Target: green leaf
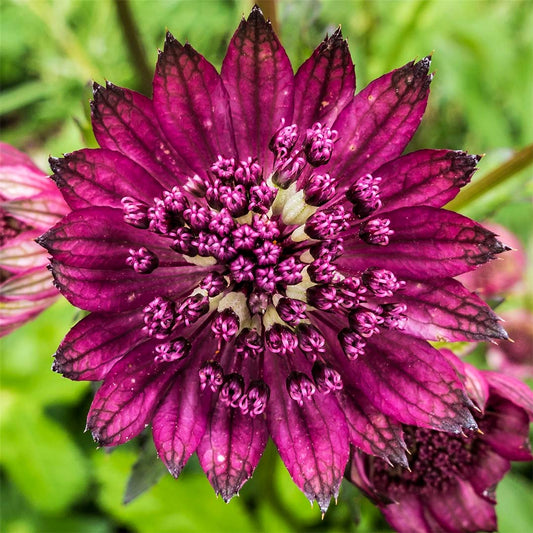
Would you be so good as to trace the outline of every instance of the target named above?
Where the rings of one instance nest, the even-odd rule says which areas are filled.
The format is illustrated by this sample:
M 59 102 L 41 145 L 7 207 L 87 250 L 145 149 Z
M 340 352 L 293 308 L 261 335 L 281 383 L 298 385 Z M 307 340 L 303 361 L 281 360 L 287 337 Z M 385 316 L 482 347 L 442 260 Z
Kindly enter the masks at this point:
M 116 519 L 130 527 L 135 531 L 151 533 L 156 532 L 161 533 L 181 531 L 200 532 L 212 531 L 233 533 L 239 531 L 247 532 L 255 530 L 242 500 L 235 498 L 228 504 L 217 498 L 203 473 L 196 473 L 188 466 L 177 481 L 167 474 L 151 489 L 126 506 L 122 504 L 121 497 L 133 464 L 136 460 L 135 453 L 125 445 L 108 454 L 98 451 L 94 456 L 94 462 L 98 483 L 101 488 L 98 498 L 100 506 Z
M 50 370 L 52 363 L 52 356 L 64 336 L 73 324 L 76 311 L 66 300 L 61 299 L 36 319 L 4 338 L 0 339 L 2 350 L 2 356 L 0 363 L 3 387 L 16 395 L 20 394 L 31 396 L 33 405 L 50 405 L 57 402 L 74 403 L 88 390 L 88 383 L 73 382 L 64 378 Z
M 149 437 L 141 448 L 138 458 L 132 468 L 130 476 L 128 480 L 126 489 L 123 500 L 123 504 L 128 504 L 140 495 L 157 483 L 159 480 L 167 471 L 163 463 L 159 458 L 151 437 Z
M 86 459 L 64 429 L 43 415 L 29 397 L 23 396 L 17 397 L 3 393 L 0 404 L 3 415 L 0 421 L 0 431 L 4 442 L 10 444 L 0 447 L 0 463 L 5 469 L 9 476 L 33 507 L 46 512 L 58 512 L 66 509 L 81 496 L 87 487 L 89 478 L 88 465 Z
M 36 101 L 46 98 L 54 90 L 53 86 L 46 85 L 41 81 L 30 81 L 3 92 L 0 96 L 0 115 L 6 114 L 26 106 Z

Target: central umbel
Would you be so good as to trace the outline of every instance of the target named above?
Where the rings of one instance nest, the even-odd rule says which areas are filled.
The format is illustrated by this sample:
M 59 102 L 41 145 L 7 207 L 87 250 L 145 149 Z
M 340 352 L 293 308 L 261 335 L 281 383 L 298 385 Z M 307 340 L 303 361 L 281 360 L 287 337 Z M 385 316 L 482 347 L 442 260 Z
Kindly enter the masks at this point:
M 390 296 L 403 285 L 390 271 L 369 268 L 359 276 L 344 277 L 336 268 L 335 260 L 343 254 L 343 234 L 352 221 L 364 219 L 381 206 L 378 177 L 364 175 L 348 189 L 337 194 L 334 177 L 319 171 L 319 167 L 329 162 L 338 132 L 316 122 L 311 128 L 301 133 L 296 125 L 281 126 L 268 145 L 274 155 L 273 168 L 267 174 L 252 156 L 240 161 L 220 154 L 203 177 L 194 175 L 185 185 L 168 190 L 150 206 L 131 197 L 122 198 L 124 220 L 129 224 L 169 238 L 169 246 L 188 262 L 211 270 L 191 292 L 178 301 L 156 296 L 143 310 L 146 335 L 162 341 L 155 349 L 157 362 L 172 362 L 186 357 L 190 351 L 191 339 L 202 323 L 201 317 L 209 316 L 210 329 L 218 342 L 218 349 L 204 361 L 199 371 L 200 386 L 219 392 L 219 400 L 254 417 L 264 412 L 270 391 L 262 377 L 264 350 L 286 358 L 292 370 L 287 378 L 287 389 L 291 398 L 300 404 L 317 392 L 326 393 L 342 388 L 342 380 L 328 356 L 324 337 L 311 323 L 308 313 L 314 310 L 344 312 L 350 325 L 339 332 L 338 342 L 351 361 L 363 353 L 367 338 L 385 328 L 402 328 L 405 321 L 405 305 L 361 306 L 370 297 Z M 235 360 L 250 358 L 257 361 L 255 378 L 248 385 L 238 372 L 225 373 L 219 358 L 227 344 L 232 342 Z M 392 233 L 387 219 L 376 218 L 359 223 L 359 237 L 370 245 L 386 246 Z M 139 274 L 151 274 L 159 265 L 159 259 L 150 249 L 130 249 L 126 263 Z M 312 377 L 303 373 L 291 362 L 291 354 L 300 349 L 313 364 Z

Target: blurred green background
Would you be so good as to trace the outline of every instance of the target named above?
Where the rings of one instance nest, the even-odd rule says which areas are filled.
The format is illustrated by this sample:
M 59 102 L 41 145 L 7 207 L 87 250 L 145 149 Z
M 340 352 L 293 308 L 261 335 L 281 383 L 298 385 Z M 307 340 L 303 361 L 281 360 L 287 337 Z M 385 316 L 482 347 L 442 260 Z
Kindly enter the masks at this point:
M 351 487 L 344 483 L 338 505 L 332 505 L 324 520 L 294 485 L 270 446 L 252 479 L 228 506 L 216 497 L 196 461 L 192 460 L 178 481 L 174 481 L 155 460 L 149 438 L 140 438 L 111 452 L 96 449 L 89 435 L 82 432 L 92 393 L 91 384 L 70 382 L 50 372 L 51 355 L 78 315 L 65 301 L 60 301 L 35 321 L 1 341 L 0 450 L 1 530 L 7 533 L 53 532 L 280 531 L 388 531 L 378 512 Z M 383 73 L 434 51 L 433 69 L 436 73 L 427 115 L 410 148 L 450 148 L 485 154 L 476 181 L 533 141 L 533 5 L 532 1 L 403 1 L 286 0 L 277 2 L 276 17 L 281 38 L 296 68 L 327 33 L 340 25 L 351 46 L 359 88 Z M 114 0 L 2 0 L 0 4 L 1 76 L 0 116 L 2 140 L 28 152 L 45 171 L 48 154 L 56 156 L 93 143 L 88 122 L 90 80 L 107 80 L 145 92 L 151 81 L 143 72 L 141 55 L 132 60 Z M 152 70 L 167 27 L 181 42 L 187 40 L 219 67 L 228 41 L 243 14 L 249 13 L 252 3 L 247 0 L 133 0 L 129 3 L 138 28 L 137 36 Z M 531 251 L 533 186 L 530 166 L 463 206 L 462 211 L 481 220 L 496 221 L 514 231 Z M 498 488 L 500 531 L 511 533 L 527 531 L 533 522 L 531 465 L 518 465 Z M 531 271 L 524 290 L 511 296 L 503 307 L 531 307 Z M 125 506 L 122 502 L 128 486 L 130 498 L 156 480 L 155 486 Z M 140 449 L 142 456 L 130 479 Z M 265 12 L 273 9 L 263 1 Z

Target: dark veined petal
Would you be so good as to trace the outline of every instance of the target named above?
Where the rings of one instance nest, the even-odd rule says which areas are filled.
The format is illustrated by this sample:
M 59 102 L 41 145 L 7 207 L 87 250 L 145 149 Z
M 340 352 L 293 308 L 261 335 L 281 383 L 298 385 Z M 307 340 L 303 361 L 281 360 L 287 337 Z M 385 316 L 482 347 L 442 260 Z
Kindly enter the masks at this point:
M 338 394 L 339 403 L 345 415 L 349 431 L 351 444 L 366 453 L 380 457 L 386 461 L 406 467 L 408 466 L 401 426 L 377 410 L 373 405 L 369 403 L 364 394 L 352 387 L 345 387 L 346 390 Z
M 265 419 L 261 416 L 251 417 L 237 408 L 231 408 L 225 405 L 221 401 L 217 401 L 210 414 L 207 429 L 198 447 L 197 453 L 201 465 L 216 493 L 221 495 L 227 503 L 233 496 L 237 495 L 240 489 L 251 476 L 261 457 L 268 439 L 268 433 Z
M 132 227 L 122 221 L 122 214 L 119 210 L 105 207 L 81 209 L 71 213 L 39 239 L 39 243 L 47 248 L 52 257 L 51 266 L 56 285 L 67 299 L 76 306 L 91 311 L 111 311 L 120 312 L 144 305 L 157 296 L 178 296 L 192 289 L 209 269 L 190 264 L 167 246 L 169 241 L 152 233 Z M 131 249 L 138 249 L 145 246 L 159 258 L 159 266 L 149 275 L 139 273 L 125 263 Z
M 427 499 L 426 503 L 428 510 L 442 529 L 447 532 L 458 532 L 496 531 L 497 527 L 496 513 L 493 505 L 485 499 L 477 495 L 469 483 L 458 479 L 457 484 L 449 490 Z M 432 529 L 426 533 L 432 533 Z
M 93 438 L 99 445 L 106 446 L 116 445 L 126 442 L 140 433 L 150 422 L 155 411 L 164 395 L 169 384 L 174 378 L 175 374 L 183 364 L 181 361 L 167 364 L 156 363 L 153 356 L 155 345 L 159 342 L 155 340 L 144 344 L 116 363 L 97 392 L 91 406 L 87 421 L 87 429 L 91 431 Z
M 98 381 L 103 379 L 119 359 L 123 357 L 138 344 L 146 339 L 146 334 L 142 331 L 143 325 L 142 313 L 137 310 L 117 315 L 113 314 L 93 313 L 79 321 L 68 333 L 58 348 L 54 356 L 53 370 L 72 380 L 83 380 Z
M 152 423 L 152 429 L 154 441 L 159 456 L 174 477 L 178 477 L 189 458 L 196 450 L 205 432 L 212 398 L 209 390 L 201 391 L 198 376 L 198 365 L 193 362 L 178 375 L 171 385 L 169 390 L 154 415 Z
M 405 303 L 407 307 L 405 314 L 408 318 L 404 331 L 411 335 L 429 340 L 453 342 L 460 341 L 475 341 L 491 339 L 507 339 L 508 337 L 497 316 L 487 304 L 476 295 L 467 290 L 462 284 L 450 278 L 428 280 L 424 282 L 407 281 L 404 287 L 391 298 L 384 298 L 380 303 L 394 302 Z
M 52 300 L 59 296 L 57 289 L 53 287 L 51 275 L 44 269 L 44 265 L 40 265 L 26 269 L 24 272 L 13 275 L 0 284 L 0 300 L 6 307 L 2 306 L 2 318 L 6 318 L 19 307 L 21 312 L 30 312 L 32 305 L 38 307 L 48 302 L 48 306 Z M 13 303 L 13 307 L 9 310 L 9 303 Z
M 391 270 L 400 278 L 422 280 L 438 277 L 451 277 L 475 269 L 477 265 L 485 263 L 508 248 L 496 239 L 495 234 L 468 218 L 447 210 L 421 206 L 401 208 L 386 214 L 386 218 L 390 220 L 390 227 L 394 232 L 390 237 L 388 246 L 368 245 L 359 239 L 354 229 L 351 237 L 347 238 L 344 243 L 345 252 L 336 262 L 349 273 L 363 270 L 370 265 Z
M 310 127 L 313 123 L 318 122 L 331 126 L 339 114 L 352 99 L 355 91 L 355 73 L 353 63 L 349 51 L 347 41 L 342 38 L 340 27 L 331 37 L 327 37 L 315 50 L 310 58 L 301 65 L 295 76 L 295 97 L 293 121 L 301 127 Z
M 151 205 L 154 198 L 162 195 L 163 187 L 156 180 L 141 167 L 128 158 L 120 153 L 105 149 L 83 149 L 66 155 L 62 158 L 51 158 L 50 163 L 53 173 L 53 178 L 68 204 L 73 209 L 80 209 L 92 206 L 106 206 L 122 208 L 120 200 L 124 197 L 134 197 Z
M 286 119 L 286 126 L 291 123 L 293 108 L 294 78 L 290 62 L 270 23 L 266 21 L 260 9 L 256 5 L 247 20 L 242 20 L 231 41 L 222 66 L 221 75 L 229 94 L 238 152 L 241 158 L 257 156 L 260 164 L 265 164 L 267 158 L 273 158 L 267 145 L 280 125 L 282 119 Z
M 455 371 L 443 356 L 426 342 L 392 331 L 387 331 L 368 339 L 364 355 L 359 357 L 354 365 L 346 368 L 350 376 L 378 410 L 405 424 L 458 433 L 464 428 L 477 428 L 476 423 L 466 406 L 468 401 Z
M 122 211 L 106 207 L 92 207 L 74 211 L 70 213 L 38 240 L 41 245 L 45 247 L 55 260 L 67 266 L 94 269 L 117 270 L 132 270 L 126 263 L 130 248 L 146 247 L 158 256 L 160 267 L 191 267 L 180 255 L 170 249 L 171 240 L 124 223 Z
M 412 62 L 383 76 L 372 82 L 363 90 L 355 96 L 351 103 L 346 107 L 332 126 L 340 133 L 329 166 L 329 172 L 336 176 L 341 183 L 347 182 L 374 170 L 386 162 L 400 155 L 408 144 L 419 125 L 427 103 L 431 78 L 428 74 L 431 59 L 427 57 L 416 63 Z
M 183 179 L 184 173 L 188 171 L 188 167 L 184 163 L 182 158 L 175 152 L 162 132 L 154 112 L 153 104 L 150 99 L 134 91 L 125 88 L 119 87 L 107 82 L 105 87 L 94 84 L 94 99 L 91 103 L 91 111 L 93 130 L 100 147 L 121 152 L 142 167 L 168 189 Z
M 264 415 L 251 417 L 249 413 L 244 414 L 240 408 L 227 405 L 218 395 L 209 413 L 206 431 L 198 447 L 197 452 L 200 464 L 214 489 L 227 502 L 236 495 L 244 484 L 252 475 L 262 455 L 268 440 L 268 433 L 266 421 Z M 243 378 L 243 384 L 250 382 L 249 371 L 256 366 L 247 359 L 234 363 L 234 352 L 228 344 L 222 356 L 221 363 L 224 368 L 232 368 L 232 372 L 236 373 Z M 215 352 L 217 346 L 212 346 L 211 353 Z M 205 348 L 202 353 L 210 353 Z
M 159 56 L 154 81 L 154 106 L 158 120 L 170 143 L 191 168 L 202 176 L 220 154 L 228 158 L 236 155 L 228 94 L 219 75 L 211 64 L 188 44 L 182 45 L 168 32 L 164 50 Z
M 457 195 L 461 188 L 469 182 L 479 160 L 480 156 L 470 155 L 463 151 L 443 150 L 420 150 L 400 157 L 384 164 L 373 173 L 377 177 L 382 177 L 379 185 L 380 195 L 383 207 L 380 211 L 388 211 L 402 207 L 417 205 L 425 205 L 435 207 L 441 207 L 450 201 Z
M 147 304 L 156 296 L 176 298 L 190 293 L 191 288 L 205 276 L 207 272 L 191 266 L 178 270 L 174 267 L 162 268 L 157 269 L 157 275 L 144 276 L 135 272 L 131 269 L 118 270 L 96 269 L 91 269 L 69 266 L 51 259 L 51 267 L 55 285 L 67 299 L 75 306 L 88 311 L 99 312 L 124 312 Z M 138 290 L 141 284 L 143 291 Z
M 337 496 L 349 453 L 349 435 L 345 417 L 334 395 L 330 394 L 324 395 L 316 394 L 299 406 L 288 394 L 284 383 L 289 372 L 283 360 L 275 354 L 268 354 L 265 358 L 265 379 L 272 390 L 267 409 L 269 431 L 293 480 L 311 502 L 315 499 L 324 513 L 328 508 L 331 498 Z

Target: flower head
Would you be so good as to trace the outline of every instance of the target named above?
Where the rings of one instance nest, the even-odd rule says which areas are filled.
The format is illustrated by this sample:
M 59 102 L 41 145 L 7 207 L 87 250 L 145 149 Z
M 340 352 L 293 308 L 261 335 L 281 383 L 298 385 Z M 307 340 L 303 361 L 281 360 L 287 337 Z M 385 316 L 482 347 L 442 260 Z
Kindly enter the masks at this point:
M 469 365 L 460 365 L 470 393 L 479 410 L 475 417 L 480 429 L 456 435 L 412 426 L 403 426 L 405 440 L 409 454 L 409 469 L 391 465 L 382 459 L 355 452 L 348 477 L 377 503 L 391 526 L 400 533 L 430 533 L 436 531 L 495 531 L 497 527 L 494 507 L 496 486 L 511 466 L 511 461 L 529 461 L 533 459 L 529 445 L 529 422 L 533 415 L 533 394 L 527 386 L 513 378 L 493 372 L 478 371 Z
M 231 41 L 220 73 L 188 44 L 182 45 L 168 34 L 156 68 L 151 100 L 125 88 L 95 85 L 91 120 L 100 149 L 82 150 L 51 161 L 54 178 L 73 212 L 40 239 L 51 255 L 55 281 L 72 304 L 93 312 L 70 331 L 55 355 L 54 369 L 70 379 L 103 381 L 90 410 L 87 425 L 99 445 L 116 445 L 129 440 L 150 424 L 159 456 L 176 477 L 194 451 L 215 490 L 228 501 L 252 474 L 270 434 L 296 484 L 324 510 L 338 491 L 352 445 L 400 464 L 406 464 L 401 424 L 457 433 L 477 428 L 462 384 L 451 364 L 424 339 L 473 340 L 507 337 L 490 308 L 451 277 L 475 268 L 506 249 L 492 233 L 469 219 L 441 209 L 471 177 L 479 157 L 449 150 L 424 150 L 400 156 L 420 122 L 428 98 L 430 58 L 410 63 L 378 79 L 354 97 L 355 76 L 347 45 L 339 30 L 324 40 L 294 75 L 285 51 L 258 7 L 240 24 Z
M 48 261 L 46 251 L 35 243 L 34 239 L 57 222 L 68 210 L 63 198 L 54 185 L 43 172 L 36 167 L 29 157 L 7 144 L 0 142 L 0 336 L 6 335 L 36 316 L 55 301 L 59 294 L 52 284 L 52 277 L 46 268 Z

